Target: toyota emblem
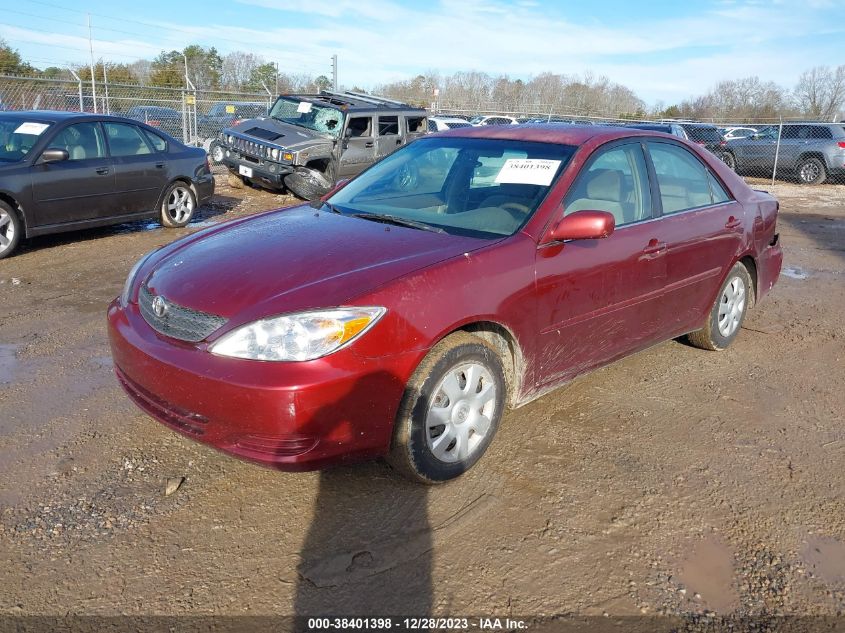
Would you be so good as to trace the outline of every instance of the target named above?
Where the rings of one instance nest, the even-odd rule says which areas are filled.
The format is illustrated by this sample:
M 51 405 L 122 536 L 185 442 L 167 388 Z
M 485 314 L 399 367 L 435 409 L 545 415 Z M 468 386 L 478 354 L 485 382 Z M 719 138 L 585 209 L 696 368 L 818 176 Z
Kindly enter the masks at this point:
M 157 318 L 164 318 L 168 311 L 168 305 L 165 299 L 161 296 L 156 296 L 152 302 L 152 309 Z

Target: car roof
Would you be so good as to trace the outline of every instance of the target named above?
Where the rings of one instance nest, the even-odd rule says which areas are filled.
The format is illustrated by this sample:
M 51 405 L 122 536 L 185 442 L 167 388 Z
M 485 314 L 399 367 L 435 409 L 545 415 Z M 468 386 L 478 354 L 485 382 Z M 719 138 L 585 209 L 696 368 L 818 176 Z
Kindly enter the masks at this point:
M 651 132 L 629 127 L 601 126 L 584 126 L 550 122 L 541 124 L 529 123 L 516 126 L 498 126 L 462 127 L 439 133 L 439 135 L 449 136 L 542 142 L 569 145 L 581 145 L 593 139 L 605 142 L 620 138 L 639 136 L 660 136 L 665 138 L 669 136 L 658 132 Z
M 121 116 L 106 114 L 82 112 L 39 110 L 17 110 L 15 111 L 0 111 L 0 120 L 13 117 L 18 118 L 22 116 L 34 122 L 57 123 L 76 120 L 82 121 L 89 120 L 126 122 L 134 125 L 139 124 L 139 121 Z
M 425 109 L 410 105 L 402 102 L 373 95 L 355 92 L 340 92 L 322 91 L 318 93 L 292 93 L 279 96 L 305 100 L 320 105 L 330 106 L 347 111 L 382 111 L 387 110 L 400 111 L 404 110 L 418 112 L 423 116 L 427 115 Z

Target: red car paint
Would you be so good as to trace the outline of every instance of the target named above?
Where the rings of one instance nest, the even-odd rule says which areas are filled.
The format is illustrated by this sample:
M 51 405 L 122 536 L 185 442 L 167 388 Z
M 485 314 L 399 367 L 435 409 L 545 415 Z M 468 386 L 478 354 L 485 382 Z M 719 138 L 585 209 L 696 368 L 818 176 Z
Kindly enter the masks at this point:
M 109 334 L 118 379 L 135 402 L 148 413 L 177 431 L 234 455 L 284 470 L 312 469 L 347 460 L 377 457 L 389 450 L 393 424 L 408 380 L 430 348 L 457 329 L 496 329 L 511 342 L 516 380 L 509 400 L 517 406 L 574 377 L 636 351 L 701 327 L 730 268 L 742 258 L 754 263 L 758 302 L 777 281 L 783 257 L 775 232 L 777 202 L 767 194 L 755 192 L 713 155 L 693 144 L 660 133 L 595 126 L 500 126 L 456 129 L 444 135 L 535 141 L 573 145 L 579 148 L 538 209 L 518 233 L 504 239 L 490 240 L 420 231 L 316 211 L 309 206 L 273 211 L 206 229 L 158 250 L 138 270 L 127 307 L 116 299 L 108 309 Z M 669 139 L 691 151 L 715 173 L 733 201 L 662 217 L 617 229 L 609 238 L 563 242 L 552 239 L 562 218 L 562 200 L 585 161 L 600 146 L 628 137 Z M 234 328 L 267 316 L 342 305 L 383 306 L 388 310 L 369 332 L 333 354 L 306 362 L 266 362 L 222 357 L 208 353 L 209 346 Z M 225 317 L 229 322 L 198 344 L 174 340 L 151 329 L 138 310 L 138 287 L 142 282 L 180 305 Z M 579 222 L 570 222 L 569 230 L 588 231 L 604 225 L 601 214 L 588 214 Z

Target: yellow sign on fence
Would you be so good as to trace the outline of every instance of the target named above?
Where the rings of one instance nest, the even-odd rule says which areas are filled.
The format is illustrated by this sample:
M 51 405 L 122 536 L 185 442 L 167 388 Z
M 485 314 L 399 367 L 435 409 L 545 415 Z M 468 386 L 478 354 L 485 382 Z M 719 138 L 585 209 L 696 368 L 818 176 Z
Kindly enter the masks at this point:
M 196 103 L 196 97 L 193 95 L 186 95 L 185 100 L 187 105 L 195 105 Z

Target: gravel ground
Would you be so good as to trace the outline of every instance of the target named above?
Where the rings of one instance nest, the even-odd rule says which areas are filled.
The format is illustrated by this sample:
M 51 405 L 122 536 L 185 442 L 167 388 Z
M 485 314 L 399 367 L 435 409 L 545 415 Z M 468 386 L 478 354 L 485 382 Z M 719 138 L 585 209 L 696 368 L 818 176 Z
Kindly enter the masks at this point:
M 507 415 L 486 458 L 460 481 L 430 489 L 405 482 L 380 462 L 313 473 L 281 474 L 235 460 L 174 434 L 135 409 L 114 381 L 105 332 L 104 310 L 140 254 L 202 226 L 293 202 L 289 199 L 250 189 L 233 190 L 218 181 L 218 194 L 188 229 L 172 231 L 147 222 L 31 240 L 17 256 L 0 262 L 0 577 L 0 613 L 53 615 L 76 614 L 249 615 L 351 613 L 526 616 L 589 617 L 661 615 L 680 616 L 687 630 L 709 630 L 725 616 L 754 616 L 742 626 L 764 630 L 760 618 L 784 615 L 837 616 L 845 609 L 845 361 L 842 315 L 845 304 L 845 186 L 758 185 L 779 196 L 786 271 L 773 293 L 752 312 L 733 348 L 723 353 L 703 352 L 674 340 L 602 369 Z

